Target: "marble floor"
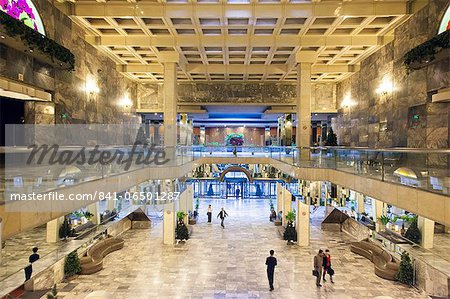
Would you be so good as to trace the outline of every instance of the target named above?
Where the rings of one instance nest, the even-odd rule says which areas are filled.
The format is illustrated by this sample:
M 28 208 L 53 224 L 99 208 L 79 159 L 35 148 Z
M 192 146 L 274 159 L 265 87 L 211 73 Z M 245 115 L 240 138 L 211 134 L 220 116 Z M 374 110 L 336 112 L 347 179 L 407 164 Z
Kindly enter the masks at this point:
M 279 237 L 276 227 L 268 221 L 269 201 L 253 200 L 244 201 L 202 200 L 200 206 L 200 222 L 195 225 L 191 239 L 182 246 L 162 246 L 162 222 L 148 230 L 131 230 L 124 234 L 125 246 L 122 250 L 112 253 L 105 258 L 104 269 L 99 273 L 88 276 L 80 276 L 68 282 L 59 284 L 59 299 L 81 299 L 92 291 L 105 290 L 114 294 L 119 298 L 225 298 L 334 298 L 338 299 L 355 298 L 373 298 L 379 296 L 390 296 L 390 298 L 429 298 L 416 290 L 397 283 L 381 279 L 373 273 L 373 264 L 366 259 L 350 252 L 348 244 L 352 238 L 344 233 L 320 231 L 319 226 L 322 213 L 315 212 L 311 231 L 311 246 L 306 248 L 289 245 Z M 334 285 L 326 282 L 322 288 L 316 288 L 311 272 L 313 256 L 319 248 L 330 248 L 332 255 L 334 268 L 336 272 Z M 270 249 L 274 249 L 278 262 L 275 274 L 275 292 L 269 292 L 264 263 Z M 221 229 L 219 220 L 215 219 L 213 224 L 206 224 L 206 207 L 210 202 L 213 206 L 215 215 L 223 205 L 229 214 L 225 223 L 226 229 Z

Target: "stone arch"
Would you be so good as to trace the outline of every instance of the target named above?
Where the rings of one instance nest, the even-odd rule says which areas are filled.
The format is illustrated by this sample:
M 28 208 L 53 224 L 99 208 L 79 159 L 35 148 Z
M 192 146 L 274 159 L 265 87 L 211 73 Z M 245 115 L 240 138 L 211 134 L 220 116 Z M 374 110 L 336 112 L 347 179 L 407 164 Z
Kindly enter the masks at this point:
M 243 172 L 246 176 L 250 183 L 251 182 L 253 181 L 253 178 L 249 170 L 239 166 L 230 166 L 220 174 L 219 178 L 219 182 L 223 182 L 226 174 L 230 172 Z

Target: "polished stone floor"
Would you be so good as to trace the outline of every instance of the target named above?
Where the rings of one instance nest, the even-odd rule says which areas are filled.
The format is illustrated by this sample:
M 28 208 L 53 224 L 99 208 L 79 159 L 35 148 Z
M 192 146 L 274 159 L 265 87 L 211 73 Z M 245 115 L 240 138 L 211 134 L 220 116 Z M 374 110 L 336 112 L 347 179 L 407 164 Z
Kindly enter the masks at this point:
M 352 238 L 344 233 L 324 232 L 317 228 L 323 213 L 315 212 L 311 232 L 311 246 L 307 248 L 286 245 L 285 241 L 281 240 L 275 226 L 268 221 L 269 202 L 264 200 L 238 201 L 230 200 L 226 203 L 220 199 L 212 201 L 201 201 L 200 210 L 201 219 L 194 229 L 192 237 L 186 244 L 174 247 L 162 245 L 162 227 L 161 222 L 149 230 L 132 230 L 125 233 L 125 249 L 109 254 L 105 259 L 105 268 L 99 273 L 88 276 L 81 276 L 69 282 L 58 285 L 60 299 L 81 299 L 92 291 L 105 290 L 114 294 L 119 298 L 307 298 L 334 298 L 338 299 L 355 298 L 373 298 L 379 296 L 389 296 L 393 298 L 429 298 L 414 289 L 377 277 L 373 272 L 373 264 L 366 259 L 350 252 L 348 244 Z M 333 256 L 333 264 L 336 272 L 335 284 L 325 283 L 320 289 L 315 286 L 314 278 L 311 274 L 313 254 L 320 248 L 329 248 Z M 275 274 L 275 292 L 269 292 L 264 263 L 270 249 L 274 249 L 278 262 Z M 223 205 L 230 216 L 225 223 L 226 228 L 222 229 L 218 220 L 214 218 L 214 224 L 205 223 L 207 203 L 213 204 L 215 215 Z

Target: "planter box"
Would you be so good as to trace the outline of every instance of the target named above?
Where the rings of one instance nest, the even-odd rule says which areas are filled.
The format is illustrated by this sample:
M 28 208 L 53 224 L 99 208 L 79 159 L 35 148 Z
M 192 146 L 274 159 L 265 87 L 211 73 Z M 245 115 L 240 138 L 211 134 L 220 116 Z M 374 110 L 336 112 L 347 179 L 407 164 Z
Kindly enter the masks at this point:
M 70 69 L 70 65 L 61 61 L 55 60 L 51 58 L 46 54 L 36 49 L 30 51 L 30 46 L 26 45 L 19 37 L 12 37 L 7 34 L 5 29 L 0 25 L 0 35 L 3 37 L 0 39 L 0 43 L 5 45 L 16 50 L 23 52 L 37 60 L 44 63 L 59 69 L 68 70 Z

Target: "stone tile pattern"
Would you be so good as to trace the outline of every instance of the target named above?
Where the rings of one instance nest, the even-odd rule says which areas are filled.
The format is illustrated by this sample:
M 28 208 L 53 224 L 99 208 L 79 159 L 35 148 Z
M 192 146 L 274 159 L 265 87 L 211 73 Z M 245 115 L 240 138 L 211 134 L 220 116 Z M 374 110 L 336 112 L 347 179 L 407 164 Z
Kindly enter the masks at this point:
M 408 73 L 403 64 L 403 57 L 406 52 L 435 36 L 446 7 L 450 4 L 450 0 L 433 0 L 424 8 L 395 30 L 395 36 L 393 41 L 366 59 L 361 64 L 361 70 L 337 86 L 338 108 L 346 97 L 350 97 L 356 104 L 349 108 L 340 108 L 338 117 L 333 121 L 333 127 L 337 134 L 340 145 L 379 147 L 397 147 L 401 146 L 431 148 L 447 148 L 449 144 L 449 129 L 450 103 L 431 103 L 431 95 L 433 91 L 450 86 L 450 63 L 448 59 Z M 375 91 L 383 80 L 392 80 L 394 91 L 386 96 L 380 96 Z M 414 121 L 412 115 L 419 115 L 419 121 Z
M 195 225 L 192 237 L 184 246 L 162 246 L 162 228 L 161 223 L 149 230 L 132 230 L 125 233 L 125 249 L 106 256 L 103 270 L 95 275 L 81 276 L 74 280 L 58 285 L 60 299 L 79 299 L 96 290 L 105 290 L 114 294 L 119 298 L 303 298 L 358 298 L 365 299 L 383 295 L 398 299 L 403 298 L 429 298 L 414 289 L 378 277 L 374 274 L 372 262 L 349 251 L 349 244 L 352 240 L 348 234 L 337 232 L 324 232 L 319 229 L 321 221 L 314 221 L 311 233 L 311 247 L 288 246 L 279 236 L 276 227 L 268 221 L 269 207 L 268 200 L 234 201 L 215 200 L 211 201 L 201 200 L 199 224 Z M 333 263 L 336 273 L 335 284 L 325 283 L 323 288 L 317 290 L 311 273 L 313 256 L 319 248 L 329 248 L 333 255 Z M 264 263 L 270 249 L 274 249 L 278 262 L 275 274 L 275 292 L 269 292 Z M 206 224 L 206 207 L 211 202 L 215 214 L 223 205 L 230 215 L 225 222 L 226 229 L 221 230 L 219 220 L 214 218 L 213 224 Z
M 296 102 L 296 84 L 291 84 L 265 83 L 261 84 L 251 83 L 228 84 L 218 83 L 209 84 L 200 83 L 192 84 L 180 83 L 178 86 L 178 95 L 180 103 L 196 103 L 203 104 L 212 103 L 235 104 L 271 104 L 275 103 L 282 104 L 290 104 Z M 311 107 L 312 111 L 332 111 L 336 109 L 336 89 L 334 84 L 312 84 L 312 102 Z M 137 96 L 140 102 L 140 108 L 144 109 L 148 109 L 155 112 L 162 111 L 163 107 L 163 103 L 162 84 L 140 84 L 137 88 Z
M 34 1 L 44 23 L 47 36 L 69 49 L 74 53 L 76 60 L 76 68 L 74 72 L 57 69 L 31 58 L 22 52 L 0 45 L 0 75 L 17 80 L 19 74 L 24 74 L 24 82 L 46 90 L 54 94 L 54 103 L 26 103 L 26 117 L 27 123 L 39 124 L 50 124 L 63 122 L 60 114 L 67 113 L 70 117 L 70 123 L 140 123 L 137 117 L 123 112 L 131 112 L 119 106 L 119 102 L 127 93 L 131 99 L 136 99 L 137 93 L 137 84 L 125 78 L 115 70 L 117 64 L 84 41 L 85 32 L 54 6 L 52 0 Z M 93 80 L 99 88 L 99 94 L 92 97 L 85 92 L 85 85 L 88 80 Z M 54 106 L 55 113 L 44 112 L 46 106 Z M 41 109 L 37 105 L 45 107 Z

